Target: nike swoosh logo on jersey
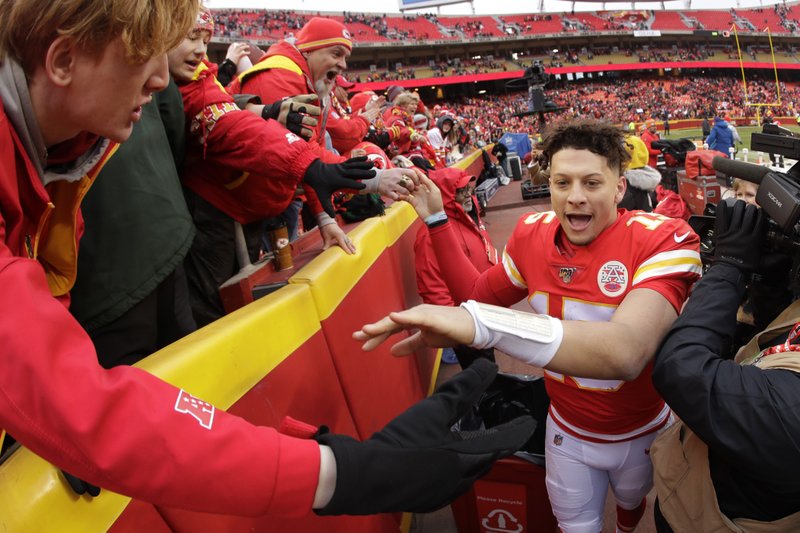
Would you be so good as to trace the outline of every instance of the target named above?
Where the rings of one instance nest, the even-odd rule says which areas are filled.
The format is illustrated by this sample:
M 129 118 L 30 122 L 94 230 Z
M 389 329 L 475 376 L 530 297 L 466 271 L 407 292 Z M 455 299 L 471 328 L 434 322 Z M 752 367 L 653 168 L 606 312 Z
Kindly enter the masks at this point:
M 673 238 L 674 236 L 674 240 L 677 244 L 682 242 L 689 236 L 691 232 L 687 231 L 687 232 L 680 236 L 675 231 Z

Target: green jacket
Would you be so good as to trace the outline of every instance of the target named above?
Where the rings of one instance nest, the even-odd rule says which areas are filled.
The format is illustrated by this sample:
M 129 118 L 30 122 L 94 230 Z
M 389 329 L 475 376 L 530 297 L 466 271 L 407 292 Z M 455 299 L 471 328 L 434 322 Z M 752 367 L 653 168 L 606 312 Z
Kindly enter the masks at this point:
M 71 294 L 71 312 L 89 332 L 116 320 L 156 288 L 183 260 L 194 238 L 195 230 L 184 199 L 176 167 L 183 157 L 185 131 L 182 98 L 175 84 L 171 81 L 168 87 L 155 95 L 152 102 L 143 108 L 141 120 L 135 124 L 130 139 L 123 143 L 102 171 L 83 201 L 82 208 L 86 230 L 80 242 L 77 280 Z

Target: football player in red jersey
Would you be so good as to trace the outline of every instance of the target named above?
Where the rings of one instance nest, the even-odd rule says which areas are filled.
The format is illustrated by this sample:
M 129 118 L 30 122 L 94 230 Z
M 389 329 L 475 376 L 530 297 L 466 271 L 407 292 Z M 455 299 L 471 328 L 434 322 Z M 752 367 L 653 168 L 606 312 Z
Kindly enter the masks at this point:
M 547 423 L 546 450 L 548 495 L 562 532 L 596 533 L 602 530 L 603 511 L 609 483 L 617 502 L 617 530 L 632 531 L 644 512 L 646 495 L 652 487 L 652 468 L 647 451 L 658 430 L 669 424 L 670 411 L 651 384 L 652 358 L 701 271 L 697 237 L 684 221 L 646 212 L 617 209 L 627 187 L 623 174 L 629 158 L 622 130 L 599 121 L 573 121 L 555 126 L 543 140 L 542 151 L 550 166 L 551 211 L 526 214 L 519 221 L 504 251 L 502 262 L 479 275 L 461 251 L 449 223 L 441 215 L 441 200 L 434 186 L 424 179 L 412 202 L 422 219 L 434 221 L 429 229 L 443 275 L 455 301 L 462 303 L 460 308 L 425 306 L 394 314 L 354 334 L 369 349 L 397 330 L 415 328 L 422 330 L 392 348 L 398 354 L 409 353 L 422 344 L 442 347 L 460 343 L 480 348 L 495 347 L 530 364 L 544 368 L 551 404 Z M 506 309 L 525 297 L 536 315 Z

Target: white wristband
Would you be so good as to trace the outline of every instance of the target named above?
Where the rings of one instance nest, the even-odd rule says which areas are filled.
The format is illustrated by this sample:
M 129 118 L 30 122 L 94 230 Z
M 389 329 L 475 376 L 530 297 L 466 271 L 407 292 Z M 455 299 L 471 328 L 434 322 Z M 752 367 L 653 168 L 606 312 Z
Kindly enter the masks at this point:
M 560 346 L 563 339 L 563 326 L 560 320 L 546 315 L 527 313 L 491 305 L 479 303 L 472 299 L 461 304 L 471 315 L 475 326 L 475 337 L 470 345 L 476 348 L 485 348 L 494 347 L 526 363 L 539 367 L 546 367 L 554 357 Z
M 375 172 L 375 176 L 371 178 L 360 180 L 367 186 L 359 191 L 360 194 L 379 193 L 379 186 L 380 182 L 384 169 L 374 168 L 373 169 Z
M 325 226 L 336 223 L 336 220 L 329 215 L 324 211 L 317 214 L 316 217 L 318 226 L 320 229 Z

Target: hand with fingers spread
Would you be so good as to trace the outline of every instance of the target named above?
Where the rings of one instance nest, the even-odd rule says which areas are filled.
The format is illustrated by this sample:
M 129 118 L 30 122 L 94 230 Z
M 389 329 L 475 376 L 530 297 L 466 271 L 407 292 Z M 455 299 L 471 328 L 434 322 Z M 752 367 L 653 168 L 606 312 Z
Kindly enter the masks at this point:
M 233 42 L 228 48 L 226 54 L 226 59 L 230 60 L 234 65 L 238 65 L 240 60 L 244 57 L 249 55 L 251 51 L 249 43 L 244 42 Z
M 281 123 L 285 128 L 307 140 L 311 139 L 314 134 L 314 129 L 317 125 L 321 110 L 318 104 L 318 96 L 314 94 L 307 94 L 284 98 L 270 105 L 265 105 L 261 115 L 265 119 L 274 119 Z
M 364 118 L 371 124 L 380 116 L 380 107 L 372 106 L 369 104 L 359 111 L 358 115 Z
M 444 210 L 441 192 L 435 183 L 422 173 L 420 172 L 419 185 L 415 190 L 413 196 L 407 200 L 417 212 L 420 218 L 424 220 L 431 215 L 435 213 L 443 212 Z
M 337 223 L 325 225 L 320 227 L 320 231 L 323 241 L 323 250 L 327 250 L 331 245 L 335 244 L 341 247 L 346 254 L 351 255 L 356 252 L 356 247 L 352 241 Z
M 404 200 L 408 198 L 410 194 L 414 192 L 420 181 L 420 177 L 425 175 L 418 170 L 414 169 L 393 168 L 382 171 L 379 176 L 377 191 L 380 195 L 395 200 Z
M 459 345 L 469 345 L 475 338 L 475 324 L 470 314 L 465 308 L 423 304 L 404 311 L 394 312 L 375 323 L 364 325 L 361 330 L 354 333 L 352 338 L 363 343 L 362 349 L 366 351 L 374 350 L 392 335 L 401 331 L 417 329 L 417 332 L 393 345 L 391 351 L 392 355 L 401 356 L 409 355 L 424 347 L 435 348 L 449 347 Z
M 529 416 L 520 416 L 504 424 L 480 431 L 464 432 L 451 432 L 452 425 L 470 411 L 493 381 L 497 373 L 497 365 L 485 359 L 480 359 L 446 382 L 431 396 L 410 407 L 365 441 L 360 442 L 348 436 L 329 433 L 326 427 L 320 428 L 315 440 L 332 450 L 336 464 L 335 488 L 331 500 L 316 512 L 321 515 L 351 514 L 358 515 L 391 512 L 430 512 L 446 505 L 468 490 L 476 480 L 488 472 L 496 460 L 511 455 L 527 442 L 536 427 L 536 422 Z
M 304 182 L 313 189 L 317 195 L 324 210 L 330 217 L 335 217 L 335 212 L 331 200 L 331 196 L 336 190 L 347 189 L 360 190 L 366 188 L 365 184 L 356 180 L 376 177 L 373 163 L 364 156 L 352 158 L 338 164 L 327 164 L 318 159 L 312 162 L 305 173 Z

